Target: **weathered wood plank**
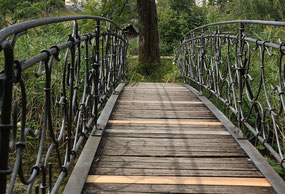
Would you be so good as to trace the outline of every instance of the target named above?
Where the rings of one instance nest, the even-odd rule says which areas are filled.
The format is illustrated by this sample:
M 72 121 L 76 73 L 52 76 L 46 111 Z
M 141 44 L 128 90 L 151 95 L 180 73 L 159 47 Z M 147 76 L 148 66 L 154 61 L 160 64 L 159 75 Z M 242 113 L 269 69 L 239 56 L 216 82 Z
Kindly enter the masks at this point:
M 181 134 L 198 135 L 230 135 L 230 133 L 226 131 L 192 131 L 174 130 L 140 130 L 140 131 L 132 129 L 126 129 L 122 131 L 123 130 L 111 129 L 106 129 L 106 132 L 111 133 L 132 133 L 134 134 L 141 133 L 139 134 L 143 133 L 156 134 L 160 133 Z
M 139 120 L 135 119 L 137 120 L 109 120 L 108 123 L 127 124 L 162 124 L 173 125 L 171 124 L 178 125 L 204 125 L 208 126 L 217 125 L 221 126 L 222 124 L 221 122 L 217 122 L 211 121 L 213 122 L 205 121 L 188 121 L 174 120 L 174 118 L 172 122 L 172 120 L 161 120 L 163 119 L 157 120 Z
M 237 153 L 242 152 L 242 149 L 238 147 L 213 146 L 185 146 L 134 146 L 128 146 L 130 145 L 124 146 L 116 144 L 111 145 L 107 144 L 105 146 L 100 148 L 104 149 L 104 153 L 108 153 L 113 151 L 117 151 L 118 154 L 122 152 L 123 153 L 127 153 L 131 152 L 142 153 L 142 155 L 145 153 L 149 153 L 150 150 L 152 150 L 150 153 L 158 152 L 158 154 L 164 152 L 164 153 L 175 154 L 184 154 L 182 153 L 191 154 L 197 152 L 220 152 L 233 153 Z M 120 151 L 116 150 L 120 149 Z
M 174 161 L 176 160 L 173 160 L 173 161 L 169 163 L 163 162 L 164 163 L 156 162 L 150 162 L 146 161 L 144 162 L 135 161 L 137 162 L 115 161 L 117 162 L 102 161 L 98 162 L 96 167 L 99 168 L 120 168 L 147 169 L 145 168 L 152 169 L 171 169 L 176 170 L 174 169 L 185 170 L 237 170 L 252 170 L 256 171 L 258 169 L 252 163 L 246 164 L 238 164 L 216 163 L 205 163 L 207 164 L 201 163 L 179 163 Z
M 151 101 L 141 100 L 119 100 L 119 102 L 124 103 L 130 103 L 128 104 L 137 103 L 141 103 L 156 104 L 173 104 L 171 105 L 178 104 L 196 104 L 194 105 L 198 104 L 202 105 L 203 103 L 200 101 L 172 101 L 168 100 L 162 101 L 163 100 L 158 101 L 154 101 L 150 100 Z
M 150 138 L 130 137 L 107 137 L 102 141 L 108 141 L 122 143 L 133 143 L 137 142 L 139 143 L 141 142 L 145 144 L 155 143 L 164 143 L 162 142 L 176 144 L 176 143 L 180 143 L 184 145 L 192 145 L 196 143 L 198 144 L 205 143 L 224 143 L 224 145 L 228 145 L 234 143 L 236 146 L 237 144 L 233 138 L 228 138 L 224 136 L 219 136 L 219 138 L 204 139 L 200 139 L 196 138 L 190 141 L 187 141 L 187 139 L 183 139 L 177 138 L 178 139 L 159 138 Z
M 178 169 L 172 170 L 174 169 L 147 169 L 149 168 L 142 169 L 120 168 L 97 168 L 94 166 L 92 166 L 89 174 L 106 175 L 119 175 L 130 176 L 134 175 L 149 176 L 199 176 L 224 177 L 263 177 L 263 175 L 258 171 L 232 170 L 220 170 L 222 169 L 216 170 L 189 170 L 181 169 L 183 170 Z
M 244 157 L 247 155 L 243 152 L 240 152 L 232 150 L 224 151 L 191 151 L 185 150 L 187 151 L 165 150 L 132 150 L 128 149 L 112 150 L 114 149 L 107 150 L 103 149 L 105 150 L 101 150 L 102 154 L 112 156 L 147 156 L 168 157 Z
M 167 131 L 165 132 L 174 130 L 183 131 L 228 131 L 222 126 L 212 126 L 209 128 L 208 126 L 194 125 L 189 126 L 185 125 L 164 125 L 156 124 L 152 125 L 150 124 L 146 125 L 134 124 L 126 124 L 122 125 L 118 124 L 108 124 L 107 129 L 126 130 L 124 129 L 143 130 L 163 130 Z
M 191 110 L 195 110 L 195 108 L 200 108 L 207 109 L 204 104 L 176 104 L 175 106 L 171 106 L 168 102 L 168 104 L 164 103 L 134 103 L 122 102 L 118 102 L 115 108 L 116 111 L 116 107 L 125 107 L 136 109 L 152 109 L 167 108 L 170 110 L 175 110 L 177 109 L 184 110 L 184 107 L 186 111 L 187 109 L 187 108 Z
M 146 133 L 141 134 L 137 133 L 137 134 L 116 133 L 110 133 L 106 132 L 105 134 L 109 136 L 110 138 L 115 137 L 117 138 L 122 137 L 135 138 L 133 137 L 140 138 L 149 138 L 151 139 L 166 138 L 170 140 L 173 139 L 178 139 L 190 141 L 197 139 L 209 139 L 209 135 L 197 135 L 179 134 L 172 134 L 168 133 L 160 134 L 144 134 Z M 226 137 L 219 135 L 211 135 L 214 139 L 218 139 L 221 141 Z
M 90 193 L 107 193 L 105 192 L 114 193 L 138 193 L 142 192 L 153 193 L 235 193 L 246 194 L 250 193 L 267 194 L 275 193 L 271 187 L 259 187 L 237 186 L 231 186 L 227 187 L 223 186 L 216 186 L 212 185 L 210 186 L 206 185 L 200 186 L 202 185 L 154 185 L 126 184 L 97 184 L 87 183 L 85 189 L 83 193 L 89 194 Z
M 175 113 L 171 112 L 157 113 L 159 112 L 151 112 L 147 114 L 144 112 L 130 112 L 132 113 L 124 112 L 120 112 L 122 113 L 115 112 L 114 114 L 113 112 L 111 119 L 113 120 L 130 119 L 128 118 L 137 119 L 137 118 L 144 119 L 166 119 L 164 118 L 171 119 L 214 119 L 216 118 L 212 113 L 202 112 L 197 113 L 197 112 L 180 113 L 176 112 Z
M 185 130 L 207 130 L 221 130 L 226 131 L 226 129 L 221 125 L 213 125 L 210 127 L 206 125 L 188 125 L 170 124 L 172 125 L 164 124 L 149 124 L 131 123 L 108 123 L 108 124 L 107 128 L 126 129 L 128 128 L 140 130 L 143 129 L 167 129 L 180 130 L 178 129 Z
M 171 164 L 172 163 L 180 163 L 178 164 L 187 163 L 191 163 L 189 164 L 198 163 L 205 164 L 220 163 L 224 163 L 229 165 L 234 164 L 253 164 L 251 160 L 247 157 L 239 158 L 193 158 L 182 158 L 162 157 L 133 157 L 135 156 L 127 157 L 120 157 L 102 156 L 98 157 L 98 155 L 93 162 L 98 162 L 100 159 L 100 162 L 127 162 L 140 162 L 159 163 L 167 163 Z
M 162 105 L 150 105 L 146 104 L 143 106 L 134 106 L 126 104 L 125 105 L 121 104 L 119 106 L 119 104 L 113 109 L 115 112 L 132 111 L 145 111 L 146 113 L 152 111 L 198 111 L 209 111 L 206 107 L 202 106 L 195 105 L 185 106 L 177 106 L 173 108 L 173 107 Z

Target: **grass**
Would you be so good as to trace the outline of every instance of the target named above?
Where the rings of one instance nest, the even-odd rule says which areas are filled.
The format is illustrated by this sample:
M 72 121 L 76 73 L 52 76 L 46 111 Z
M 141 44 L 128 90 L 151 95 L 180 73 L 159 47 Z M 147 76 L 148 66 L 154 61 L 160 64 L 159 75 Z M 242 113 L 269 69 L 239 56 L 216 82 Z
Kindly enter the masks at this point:
M 172 58 L 166 57 L 162 57 L 160 63 L 152 64 L 153 65 L 147 64 L 143 65 L 139 63 L 137 58 L 133 58 L 129 57 L 128 62 L 128 81 L 133 83 L 142 82 L 163 82 L 167 83 L 169 82 L 171 83 L 179 81 L 178 76 L 179 78 L 179 73 L 177 68 Z

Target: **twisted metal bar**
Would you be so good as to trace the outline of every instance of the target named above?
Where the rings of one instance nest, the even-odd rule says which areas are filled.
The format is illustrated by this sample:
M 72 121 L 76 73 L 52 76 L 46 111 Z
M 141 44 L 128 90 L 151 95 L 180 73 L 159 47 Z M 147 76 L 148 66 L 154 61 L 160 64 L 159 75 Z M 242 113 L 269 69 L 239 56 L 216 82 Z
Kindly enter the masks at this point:
M 246 31 L 247 27 L 256 26 L 261 29 L 262 25 L 275 26 L 274 30 L 282 31 L 281 27 L 285 27 L 285 22 L 238 20 L 236 21 L 221 22 L 205 25 L 197 28 L 185 34 L 176 49 L 176 62 L 180 71 L 181 76 L 186 80 L 190 80 L 194 83 L 198 84 L 201 93 L 210 94 L 209 97 L 214 96 L 224 104 L 236 116 L 238 123 L 238 127 L 244 131 L 245 135 L 251 138 L 252 134 L 259 141 L 259 145 L 264 146 L 268 151 L 280 164 L 284 168 L 285 117 L 284 89 L 285 85 L 285 64 L 284 60 L 285 50 L 285 43 L 281 41 L 278 43 L 273 43 L 268 40 L 260 40 L 247 36 Z M 226 31 L 224 34 L 222 28 Z
M 112 90 L 126 74 L 126 54 L 128 43 L 125 35 L 120 27 L 112 21 L 105 18 L 93 16 L 69 16 L 65 17 L 49 18 L 31 21 L 11 26 L 0 31 L 0 54 L 3 53 L 5 62 L 3 71 L 0 70 L 0 176 L 0 193 L 12 193 L 15 189 L 17 174 L 22 183 L 27 186 L 27 193 L 31 193 L 35 189 L 36 194 L 38 191 L 56 193 L 67 174 L 73 161 L 76 157 L 78 150 L 90 132 L 98 129 L 97 122 L 98 116 Z M 37 55 L 24 60 L 14 60 L 14 48 L 19 37 L 26 34 L 28 30 L 45 25 L 69 21 L 74 21 L 72 35 L 67 36 L 67 41 L 44 50 Z M 42 108 L 30 106 L 27 89 L 25 79 L 29 78 L 28 69 L 39 64 L 38 70 L 35 74 L 36 79 L 44 82 L 42 93 L 44 103 Z M 28 170 L 23 161 L 23 154 L 31 138 L 35 143 L 37 154 L 32 168 Z M 93 19 L 97 23 L 95 31 L 80 36 L 78 20 Z M 38 112 L 31 118 L 26 117 L 34 107 Z M 53 84 L 59 84 L 62 88 L 55 92 Z M 16 153 L 15 159 L 9 158 L 9 151 Z M 61 74 L 61 79 L 54 79 L 55 74 Z M 62 66 L 62 72 L 58 72 L 54 69 Z M 8 41 L 11 36 L 14 36 L 12 42 Z M 63 59 L 59 55 L 65 51 Z M 10 182 L 6 181 L 9 174 Z M 7 164 L 13 165 L 10 169 Z M 55 171 L 58 175 L 54 176 Z

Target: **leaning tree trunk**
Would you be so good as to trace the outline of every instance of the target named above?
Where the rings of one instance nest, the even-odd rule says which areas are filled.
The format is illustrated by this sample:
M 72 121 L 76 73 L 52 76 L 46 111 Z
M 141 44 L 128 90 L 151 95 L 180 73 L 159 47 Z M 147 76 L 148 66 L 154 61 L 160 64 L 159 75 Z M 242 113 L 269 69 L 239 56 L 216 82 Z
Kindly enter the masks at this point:
M 139 62 L 145 64 L 153 64 L 159 62 L 160 62 L 159 45 L 159 40 L 157 24 L 157 16 L 156 5 L 155 0 L 137 0 L 138 11 L 139 17 L 139 27 L 140 31 L 139 32 Z

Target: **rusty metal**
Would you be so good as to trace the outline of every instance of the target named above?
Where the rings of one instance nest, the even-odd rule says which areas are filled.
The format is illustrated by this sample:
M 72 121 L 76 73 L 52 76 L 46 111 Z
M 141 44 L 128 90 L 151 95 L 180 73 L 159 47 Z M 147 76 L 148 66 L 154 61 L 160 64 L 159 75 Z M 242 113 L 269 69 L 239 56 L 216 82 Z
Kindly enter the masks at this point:
M 40 19 L 10 26 L 0 31 L 0 53 L 4 59 L 4 66 L 0 66 L 0 80 L 0 193 L 11 193 L 15 191 L 16 178 L 27 187 L 27 193 L 35 192 L 50 193 L 56 193 L 65 177 L 70 173 L 72 163 L 79 154 L 78 150 L 92 130 L 97 130 L 97 120 L 101 110 L 114 88 L 126 74 L 126 54 L 128 43 L 125 35 L 120 27 L 112 21 L 101 17 L 83 15 Z M 70 20 L 74 22 L 73 31 L 66 35 L 66 41 L 43 50 L 35 56 L 30 56 L 26 59 L 14 59 L 15 49 L 19 36 L 25 36 L 29 30 L 45 25 L 66 22 L 65 25 L 70 25 Z M 26 85 L 35 65 L 39 68 L 34 74 L 37 80 L 45 82 L 42 87 L 43 107 L 39 108 L 35 118 L 42 118 L 42 120 L 32 120 L 26 117 L 34 108 L 29 106 L 30 100 Z M 37 152 L 31 168 L 24 167 L 23 156 L 30 138 L 35 143 L 33 152 Z M 89 33 L 81 35 L 79 29 L 81 20 L 96 21 L 95 29 Z M 53 87 L 56 81 L 60 86 L 61 90 L 55 91 Z M 55 67 L 62 66 L 62 72 L 56 72 Z M 8 153 L 15 152 L 15 159 Z M 58 79 L 54 79 L 55 75 L 60 75 Z M 59 56 L 64 53 L 63 59 Z M 10 181 L 6 180 L 9 175 Z

